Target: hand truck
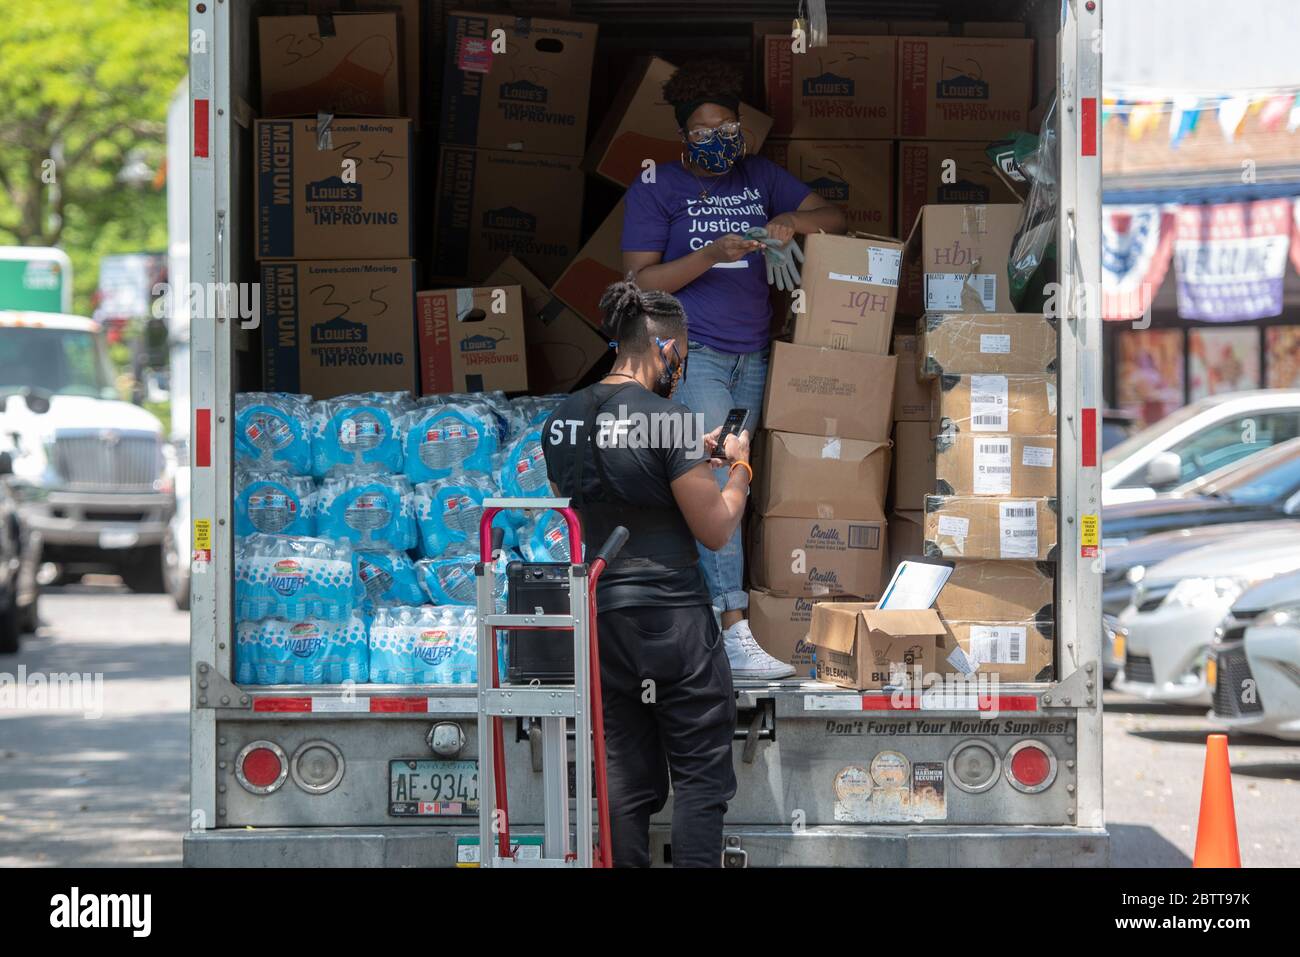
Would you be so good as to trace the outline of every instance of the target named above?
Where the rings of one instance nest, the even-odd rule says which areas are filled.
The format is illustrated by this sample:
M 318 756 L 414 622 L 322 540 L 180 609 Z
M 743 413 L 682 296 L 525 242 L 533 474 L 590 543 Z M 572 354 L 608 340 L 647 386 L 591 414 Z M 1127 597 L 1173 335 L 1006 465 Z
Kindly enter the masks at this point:
M 544 498 L 485 498 L 480 525 L 480 561 L 476 564 L 477 586 L 478 670 L 479 843 L 481 867 L 612 867 L 597 627 L 596 588 L 601 574 L 626 542 L 629 533 L 623 526 L 616 527 L 593 560 L 584 564 L 580 522 L 568 499 Z M 494 535 L 493 522 L 499 512 L 520 508 L 534 514 L 551 510 L 558 511 L 567 523 L 570 553 L 568 573 L 570 614 L 500 614 L 495 605 L 496 558 L 500 549 L 500 532 Z M 544 843 L 541 859 L 520 859 L 511 853 L 509 812 L 504 751 L 504 720 L 525 717 L 540 718 L 542 729 Z M 572 685 L 501 683 L 496 638 L 498 631 L 513 628 L 572 632 L 574 672 Z M 573 718 L 576 810 L 575 847 L 570 844 L 566 723 Z M 598 822 L 592 822 L 593 758 Z M 593 823 L 599 827 L 599 845 Z

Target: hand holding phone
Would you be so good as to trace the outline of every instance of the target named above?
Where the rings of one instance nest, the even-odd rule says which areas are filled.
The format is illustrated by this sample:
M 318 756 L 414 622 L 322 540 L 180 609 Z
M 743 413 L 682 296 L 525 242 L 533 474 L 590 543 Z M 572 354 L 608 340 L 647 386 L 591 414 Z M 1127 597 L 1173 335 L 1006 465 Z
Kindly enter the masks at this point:
M 721 462 L 726 460 L 725 450 L 727 437 L 732 436 L 739 436 L 743 432 L 748 415 L 748 409 L 742 408 L 733 408 L 729 412 L 723 424 L 717 434 L 715 443 L 711 455 L 715 461 Z

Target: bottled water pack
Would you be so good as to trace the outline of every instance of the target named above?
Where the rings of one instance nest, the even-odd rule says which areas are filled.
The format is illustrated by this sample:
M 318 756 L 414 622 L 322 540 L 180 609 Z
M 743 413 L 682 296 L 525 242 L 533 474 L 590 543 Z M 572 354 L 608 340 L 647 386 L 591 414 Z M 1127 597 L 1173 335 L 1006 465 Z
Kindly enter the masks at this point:
M 362 393 L 319 401 L 313 404 L 311 417 L 312 475 L 322 479 L 336 469 L 361 469 L 369 471 L 394 473 L 402 470 L 404 458 L 401 437 L 398 427 L 399 419 L 415 406 L 408 392 L 394 393 Z
M 415 546 L 417 539 L 414 511 L 414 492 L 407 478 L 399 474 L 363 474 L 333 475 L 322 482 L 317 497 L 317 531 L 323 537 L 351 542 L 353 546 L 369 550 L 408 550 Z
M 415 487 L 414 500 L 422 555 L 431 558 L 441 558 L 452 546 L 462 546 L 461 551 L 477 551 L 483 499 L 497 495 L 495 485 L 487 476 L 468 473 L 456 473 L 441 481 L 423 483 Z M 506 527 L 508 540 L 514 528 L 508 525 L 502 517 L 495 522 Z
M 519 548 L 525 559 L 530 562 L 571 562 L 571 557 L 568 527 L 562 515 L 552 510 L 540 514 L 528 523 L 520 534 Z
M 475 608 L 426 606 L 391 606 L 377 609 L 370 628 L 369 678 L 372 684 L 474 684 L 477 680 L 477 622 Z
M 297 476 L 281 471 L 241 470 L 235 473 L 234 522 L 234 535 L 242 536 L 258 533 L 310 536 L 316 533 L 315 507 L 316 493 L 314 482 L 308 476 Z
M 372 551 L 358 550 L 353 552 L 354 607 L 371 616 L 377 607 L 384 605 L 418 605 L 427 601 L 419 582 L 415 566 L 404 552 L 396 551 Z
M 543 453 L 541 427 L 528 428 L 509 445 L 503 460 L 499 475 L 502 494 L 507 497 L 529 498 L 550 497 L 549 481 Z
M 277 535 L 255 534 L 235 539 L 235 612 L 237 621 L 252 621 L 267 618 L 277 618 L 295 621 L 310 618 L 341 622 L 349 618 L 352 608 L 353 569 L 351 549 L 346 542 L 338 543 L 326 539 Z
M 369 677 L 369 645 L 366 622 L 356 614 L 340 622 L 310 617 L 298 620 L 271 618 L 237 624 L 235 653 L 236 681 L 240 684 L 337 684 L 347 681 L 365 683 Z
M 475 606 L 477 602 L 477 577 L 474 572 L 474 567 L 478 560 L 478 553 L 462 552 L 441 558 L 420 560 L 416 563 L 421 585 L 430 601 L 437 605 Z M 504 549 L 497 563 L 494 595 L 496 608 L 500 613 L 505 611 L 506 588 L 505 565 L 509 555 Z
M 441 402 L 423 407 L 404 416 L 399 426 L 405 437 L 405 472 L 413 484 L 445 479 L 458 472 L 490 476 L 502 444 L 503 427 L 497 413 L 489 403 L 479 400 L 469 400 L 453 403 Z
M 311 396 L 282 393 L 251 393 L 238 393 L 235 398 L 235 427 L 234 446 L 236 466 L 281 470 L 293 475 L 311 475 L 312 444 L 311 435 Z

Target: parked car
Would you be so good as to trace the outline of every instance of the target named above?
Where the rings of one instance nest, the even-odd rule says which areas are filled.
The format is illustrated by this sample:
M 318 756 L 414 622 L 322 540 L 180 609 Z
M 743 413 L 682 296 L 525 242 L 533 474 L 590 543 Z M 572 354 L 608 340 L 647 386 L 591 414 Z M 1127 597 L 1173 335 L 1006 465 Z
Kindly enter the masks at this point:
M 1205 678 L 1205 661 L 1216 628 L 1242 593 L 1259 582 L 1300 568 L 1300 542 L 1294 525 L 1263 531 L 1256 529 L 1174 556 L 1150 568 L 1136 586 L 1131 604 L 1119 616 L 1120 624 L 1128 629 L 1123 666 L 1113 682 L 1114 689 L 1150 700 L 1210 704 L 1210 691 Z
M 18 652 L 21 634 L 35 631 L 37 624 L 39 587 L 36 580 L 39 549 L 39 540 L 23 523 L 8 483 L 13 470 L 12 452 L 0 450 L 0 653 L 7 654 Z
M 1104 410 L 1102 414 L 1101 445 L 1103 453 L 1107 451 L 1137 431 L 1137 422 L 1136 417 L 1129 413 L 1118 410 Z
M 1230 730 L 1255 732 L 1290 740 L 1300 740 L 1300 572 L 1275 577 L 1247 590 L 1238 598 L 1219 630 L 1207 663 L 1207 679 L 1213 690 L 1212 721 Z
M 1178 410 L 1123 441 L 1102 455 L 1103 504 L 1107 506 L 1153 498 L 1158 492 L 1167 491 L 1257 451 L 1300 436 L 1300 390 L 1259 390 L 1207 396 Z
M 1118 672 L 1123 659 L 1124 648 L 1127 636 L 1127 631 L 1113 614 L 1103 614 L 1103 648 L 1102 655 L 1103 687 L 1109 687 Z

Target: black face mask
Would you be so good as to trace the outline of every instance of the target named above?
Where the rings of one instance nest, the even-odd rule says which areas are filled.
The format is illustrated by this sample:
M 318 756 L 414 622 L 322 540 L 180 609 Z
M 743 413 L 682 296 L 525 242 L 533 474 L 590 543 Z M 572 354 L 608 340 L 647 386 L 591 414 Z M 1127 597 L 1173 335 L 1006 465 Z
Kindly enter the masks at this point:
M 654 383 L 652 391 L 657 395 L 666 399 L 671 397 L 681 379 L 684 377 L 686 363 L 681 358 L 674 344 L 672 352 L 678 361 L 676 365 L 670 365 L 667 360 L 663 357 L 662 348 L 669 341 L 656 338 L 656 343 L 663 366 L 663 370 L 659 374 Z

